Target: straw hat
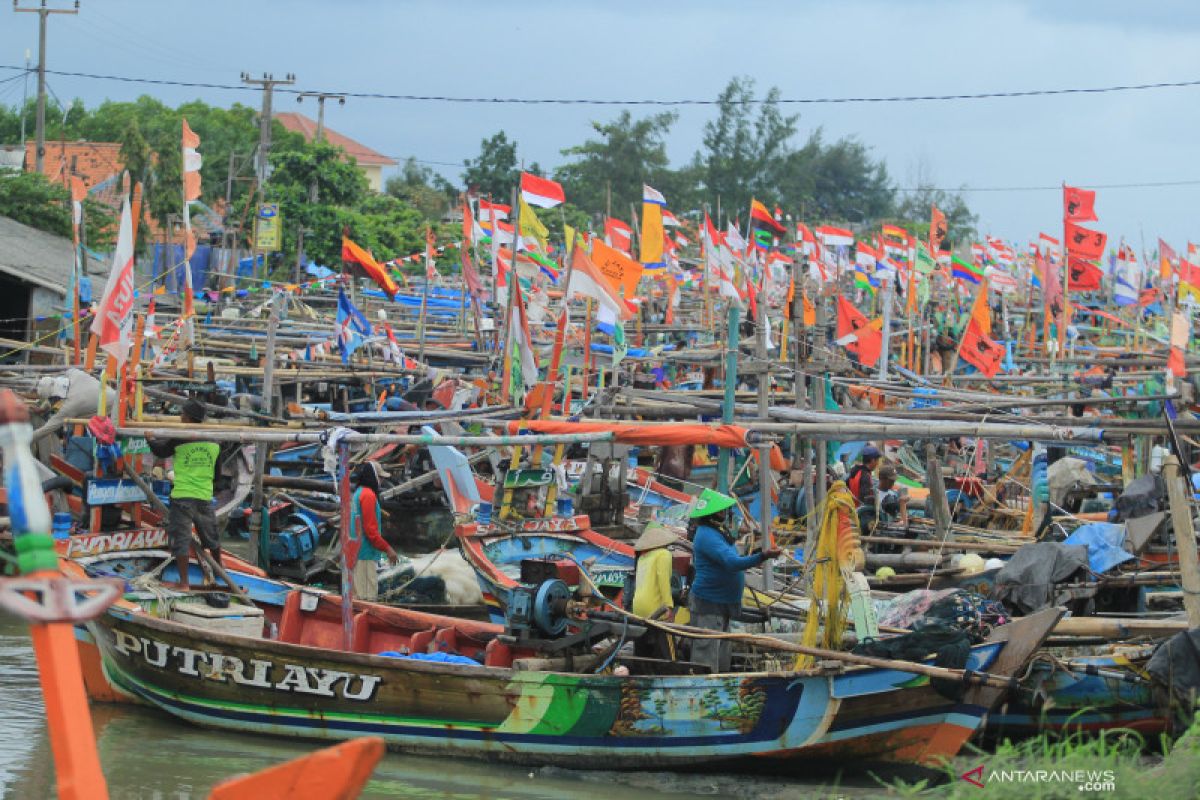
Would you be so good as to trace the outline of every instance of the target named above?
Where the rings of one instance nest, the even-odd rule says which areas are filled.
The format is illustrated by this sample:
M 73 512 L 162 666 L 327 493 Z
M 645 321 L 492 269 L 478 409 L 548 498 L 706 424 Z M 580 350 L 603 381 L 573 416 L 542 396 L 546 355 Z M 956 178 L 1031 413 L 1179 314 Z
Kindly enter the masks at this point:
M 671 529 L 660 523 L 650 522 L 645 527 L 642 533 L 633 546 L 634 551 L 639 553 L 670 545 L 678 542 L 679 538 Z

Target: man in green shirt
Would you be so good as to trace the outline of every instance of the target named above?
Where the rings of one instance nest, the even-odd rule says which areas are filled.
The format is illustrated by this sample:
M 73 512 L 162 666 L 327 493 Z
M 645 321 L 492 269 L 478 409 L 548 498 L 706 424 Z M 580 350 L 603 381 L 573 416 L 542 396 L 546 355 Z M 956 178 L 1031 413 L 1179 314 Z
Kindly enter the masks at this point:
M 147 442 L 154 455 L 160 458 L 173 457 L 174 480 L 166 528 L 172 553 L 175 557 L 181 589 L 189 590 L 188 563 L 189 552 L 194 549 L 191 533 L 194 525 L 202 546 L 209 552 L 215 562 L 220 563 L 220 548 L 213 505 L 214 479 L 220 446 L 213 442 L 196 441 L 162 440 L 147 434 Z M 181 420 L 184 424 L 197 425 L 203 423 L 206 413 L 205 405 L 194 399 L 188 399 L 182 407 Z

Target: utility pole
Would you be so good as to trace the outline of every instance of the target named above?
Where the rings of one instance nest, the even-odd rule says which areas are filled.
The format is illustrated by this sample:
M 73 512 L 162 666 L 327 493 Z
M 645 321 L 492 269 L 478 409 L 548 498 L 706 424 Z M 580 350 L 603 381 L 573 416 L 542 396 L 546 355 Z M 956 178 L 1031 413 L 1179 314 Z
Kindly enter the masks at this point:
M 302 103 L 305 98 L 316 98 L 318 106 L 317 124 L 313 143 L 321 143 L 324 139 L 324 121 L 325 101 L 329 99 L 337 99 L 339 105 L 344 105 L 346 101 L 345 95 L 340 94 L 316 92 L 303 92 L 297 96 L 297 102 Z M 302 225 L 297 234 L 297 256 L 294 279 L 297 284 L 301 282 L 304 257 L 304 238 L 306 231 Z M 315 172 L 309 188 L 309 206 L 316 205 L 318 198 L 318 185 Z
M 306 98 L 315 98 L 318 103 L 318 111 L 317 124 L 314 141 L 319 142 L 323 141 L 324 127 L 324 108 L 326 99 L 337 99 L 340 106 L 346 103 L 346 96 L 342 94 L 311 92 L 305 92 L 297 95 L 297 102 L 300 103 Z
M 273 88 L 277 85 L 288 85 L 296 83 L 294 74 L 289 73 L 282 79 L 274 79 L 272 74 L 263 73 L 262 78 L 251 78 L 248 73 L 242 72 L 241 77 L 243 83 L 261 87 L 263 91 L 262 108 L 260 115 L 260 138 L 257 174 L 260 190 L 267 177 L 268 159 L 271 141 L 272 103 Z
M 13 0 L 14 13 L 37 13 L 39 17 L 39 42 L 38 87 L 36 125 L 36 141 L 35 168 L 38 173 L 42 173 L 44 168 L 45 140 L 45 117 L 46 95 L 45 75 L 46 63 L 46 27 L 48 14 L 79 14 L 79 0 L 75 0 L 74 9 L 61 9 L 49 8 L 46 0 L 41 0 L 39 7 L 24 8 L 19 5 L 19 0 Z

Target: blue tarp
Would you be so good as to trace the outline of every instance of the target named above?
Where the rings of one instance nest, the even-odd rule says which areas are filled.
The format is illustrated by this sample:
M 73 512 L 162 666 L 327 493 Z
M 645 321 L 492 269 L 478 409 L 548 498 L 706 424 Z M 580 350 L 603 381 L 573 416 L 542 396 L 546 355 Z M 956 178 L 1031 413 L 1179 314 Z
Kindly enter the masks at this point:
M 378 654 L 379 656 L 438 663 L 443 663 L 476 666 L 482 666 L 480 663 L 468 657 L 457 654 L 441 652 L 433 653 L 418 653 L 406 654 L 395 651 L 385 651 Z
M 1133 555 L 1121 548 L 1125 538 L 1125 526 L 1107 523 L 1091 523 L 1078 528 L 1062 543 L 1068 545 L 1078 545 L 1087 546 L 1089 566 L 1094 573 L 1103 573 L 1129 560 L 1134 559 Z
M 155 286 L 163 286 L 168 293 L 176 294 L 182 292 L 184 285 L 184 277 L 181 265 L 184 259 L 183 244 L 178 244 L 167 247 L 161 244 L 155 244 L 153 252 L 152 277 Z M 192 276 L 193 291 L 198 292 L 205 288 L 213 254 L 213 248 L 209 245 L 198 245 L 189 262 Z

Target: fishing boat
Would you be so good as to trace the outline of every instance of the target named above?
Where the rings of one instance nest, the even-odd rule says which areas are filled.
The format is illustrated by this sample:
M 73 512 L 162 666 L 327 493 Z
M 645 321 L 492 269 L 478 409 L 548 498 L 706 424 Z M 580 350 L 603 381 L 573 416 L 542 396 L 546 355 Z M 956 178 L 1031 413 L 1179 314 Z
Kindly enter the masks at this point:
M 365 734 L 380 735 L 390 748 L 406 752 L 494 759 L 532 765 L 577 765 L 582 760 L 610 769 L 718 767 L 769 762 L 785 767 L 815 760 L 932 765 L 957 753 L 1005 690 L 994 685 L 972 685 L 956 700 L 939 693 L 930 681 L 903 669 L 824 664 L 805 672 L 785 669 L 714 675 L 619 675 L 519 669 L 519 651 L 506 643 L 500 626 L 355 605 L 351 647 L 343 647 L 340 599 L 326 594 L 313 600 L 300 589 L 292 589 L 279 612 L 276 637 L 213 630 L 154 615 L 155 601 L 133 597 L 89 624 L 114 690 L 191 723 L 235 731 L 312 739 L 342 739 Z M 990 639 L 972 649 L 967 669 L 1005 679 L 1017 674 L 1059 616 L 1055 610 L 998 628 Z M 386 656 L 429 652 L 432 648 L 458 656 L 452 664 Z

